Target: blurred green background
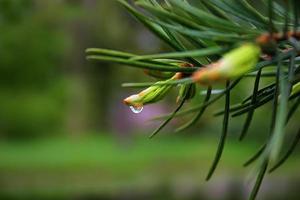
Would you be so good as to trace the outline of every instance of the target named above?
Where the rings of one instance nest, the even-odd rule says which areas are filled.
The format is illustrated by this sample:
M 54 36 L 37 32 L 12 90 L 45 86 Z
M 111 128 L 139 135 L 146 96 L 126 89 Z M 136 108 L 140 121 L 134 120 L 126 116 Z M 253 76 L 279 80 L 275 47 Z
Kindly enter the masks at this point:
M 230 199 L 245 199 L 253 183 L 255 165 L 246 169 L 242 167 L 243 162 L 253 154 L 267 136 L 268 122 L 270 104 L 263 110 L 258 111 L 249 135 L 245 142 L 236 141 L 244 119 L 240 118 L 231 120 L 229 139 L 220 165 L 211 182 L 207 183 L 204 180 L 216 150 L 222 119 L 214 117 L 213 113 L 222 107 L 222 102 L 212 107 L 195 127 L 183 133 L 172 133 L 172 128 L 187 121 L 191 116 L 187 116 L 176 120 L 155 139 L 150 140 L 146 137 L 158 123 L 149 120 L 154 116 L 166 113 L 174 109 L 176 93 L 159 104 L 146 107 L 141 114 L 135 115 L 122 103 L 122 99 L 137 90 L 120 88 L 121 83 L 150 80 L 139 70 L 106 63 L 90 63 L 85 60 L 85 49 L 89 47 L 98 47 L 122 50 L 143 54 L 170 50 L 138 23 L 114 0 L 0 0 L 0 199 Z M 300 165 L 300 157 L 293 156 L 282 168 L 266 178 L 258 199 L 297 199 L 300 176 L 298 172 Z M 233 102 L 242 99 L 251 93 L 251 80 L 244 80 L 234 94 Z M 287 132 L 292 137 L 298 124 L 296 119 L 290 125 Z M 186 106 L 199 103 L 203 97 L 199 92 L 196 99 Z

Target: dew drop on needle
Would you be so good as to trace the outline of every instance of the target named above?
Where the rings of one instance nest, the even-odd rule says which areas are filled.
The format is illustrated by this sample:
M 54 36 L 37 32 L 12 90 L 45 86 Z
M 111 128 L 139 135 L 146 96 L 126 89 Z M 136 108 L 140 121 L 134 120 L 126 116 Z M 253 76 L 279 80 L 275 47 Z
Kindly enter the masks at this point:
M 138 114 L 142 112 L 143 110 L 143 106 L 130 106 L 131 111 L 136 114 Z

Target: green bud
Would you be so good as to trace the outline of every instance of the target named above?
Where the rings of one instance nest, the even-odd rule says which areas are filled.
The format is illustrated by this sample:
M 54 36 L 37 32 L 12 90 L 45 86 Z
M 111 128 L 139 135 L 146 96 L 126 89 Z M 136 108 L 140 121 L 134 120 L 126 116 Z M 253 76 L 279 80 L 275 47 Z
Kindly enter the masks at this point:
M 219 67 L 221 76 L 225 76 L 229 78 L 238 77 L 248 72 L 255 67 L 259 59 L 260 53 L 261 55 L 261 51 L 260 47 L 252 43 L 247 43 L 238 48 L 235 49 L 228 53 L 224 55 L 223 59 L 220 60 L 220 64 L 221 66 Z
M 207 66 L 202 68 L 193 74 L 192 79 L 196 82 L 203 84 L 213 84 L 217 82 L 226 80 L 241 76 L 245 74 L 255 67 L 259 59 L 259 56 L 261 52 L 260 47 L 256 45 L 251 43 L 247 43 L 238 48 L 235 49 L 224 55 L 223 58 L 218 61 Z
M 140 108 L 147 104 L 155 103 L 163 99 L 167 93 L 171 90 L 174 85 L 167 84 L 178 78 L 178 76 L 177 74 L 170 79 L 164 81 L 160 81 L 146 89 L 142 91 L 138 94 L 133 95 L 125 99 L 124 102 L 126 105 L 131 106 L 135 108 Z

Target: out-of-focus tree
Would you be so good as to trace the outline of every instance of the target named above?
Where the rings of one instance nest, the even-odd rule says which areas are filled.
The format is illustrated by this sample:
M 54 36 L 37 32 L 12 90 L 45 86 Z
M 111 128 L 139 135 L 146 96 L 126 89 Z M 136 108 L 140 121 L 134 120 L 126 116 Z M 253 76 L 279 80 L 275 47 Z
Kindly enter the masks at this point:
M 126 50 L 129 45 L 131 49 L 137 48 L 139 30 L 136 30 L 135 23 L 117 2 L 108 0 L 99 1 L 95 0 L 81 0 L 71 1 L 67 0 L 57 1 L 47 0 L 43 1 L 37 0 L 0 0 L 0 89 L 0 133 L 2 137 L 38 136 L 49 133 L 58 133 L 66 127 L 72 134 L 79 134 L 89 129 L 101 130 L 110 128 L 109 117 L 108 117 L 114 91 L 110 89 L 115 87 L 121 83 L 121 73 L 122 79 L 131 72 L 111 69 L 108 63 L 87 64 L 84 50 L 93 44 L 97 47 L 101 46 Z M 131 34 L 135 37 L 127 37 Z
M 47 1 L 47 5 L 42 5 L 41 1 L 25 0 L 0 0 L 0 28 L 1 32 L 0 41 L 0 123 L 0 132 L 2 137 L 11 137 L 24 135 L 29 136 L 38 135 L 55 130 L 62 127 L 64 115 L 65 94 L 64 83 L 61 66 L 66 45 L 66 39 L 63 33 L 58 29 L 62 24 L 58 20 L 62 14 L 60 4 L 56 1 Z
M 124 78 L 128 72 L 123 73 L 120 69 L 116 70 L 112 68 L 110 63 L 97 63 L 89 64 L 85 58 L 85 49 L 92 45 L 96 47 L 103 46 L 110 48 L 126 49 L 130 46 L 133 49 L 137 48 L 136 37 L 129 37 L 129 35 L 136 35 L 139 31 L 131 17 L 125 11 L 116 1 L 105 0 L 101 1 L 91 0 L 79 0 L 75 2 L 79 8 L 81 14 L 74 21 L 69 24 L 68 30 L 73 42 L 72 49 L 68 58 L 67 68 L 73 84 L 71 91 L 73 102 L 70 108 L 69 126 L 73 134 L 79 134 L 88 128 L 99 130 L 109 130 L 111 127 L 109 116 L 110 108 L 114 94 L 115 88 L 121 84 L 121 73 Z

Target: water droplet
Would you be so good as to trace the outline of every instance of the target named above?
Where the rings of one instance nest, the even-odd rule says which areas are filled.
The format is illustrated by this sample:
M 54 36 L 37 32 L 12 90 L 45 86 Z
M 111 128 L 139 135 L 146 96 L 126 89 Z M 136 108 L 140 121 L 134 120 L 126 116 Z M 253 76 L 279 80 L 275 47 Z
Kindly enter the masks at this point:
M 143 106 L 130 106 L 131 111 L 136 114 L 138 114 L 142 112 L 143 110 Z

